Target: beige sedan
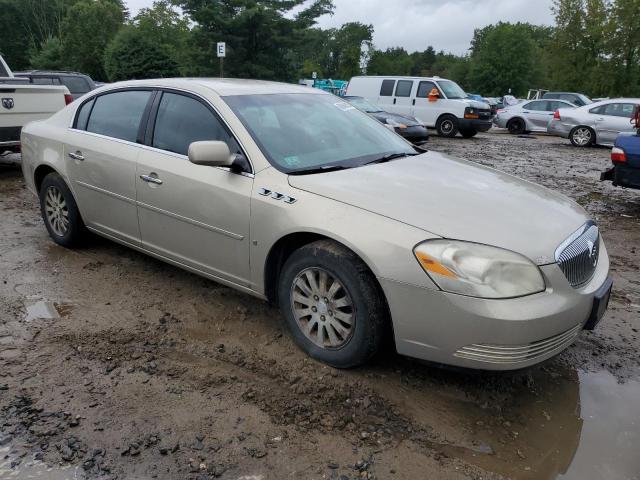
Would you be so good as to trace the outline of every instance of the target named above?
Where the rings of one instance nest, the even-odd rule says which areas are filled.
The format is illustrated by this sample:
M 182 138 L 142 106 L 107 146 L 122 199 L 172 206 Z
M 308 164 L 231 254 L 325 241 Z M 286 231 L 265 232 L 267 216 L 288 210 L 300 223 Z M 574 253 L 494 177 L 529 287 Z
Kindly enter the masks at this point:
M 563 196 L 495 170 L 433 152 L 418 150 L 371 118 L 333 95 L 300 86 L 245 80 L 174 79 L 116 83 L 91 92 L 47 120 L 30 124 L 22 131 L 23 169 L 27 186 L 39 196 L 43 219 L 52 239 L 62 246 L 77 247 L 92 232 L 278 305 L 297 344 L 313 357 L 339 368 L 360 365 L 378 351 L 386 337 L 393 336 L 398 353 L 436 362 L 479 369 L 513 369 L 532 365 L 559 353 L 574 341 L 583 328 L 593 328 L 605 311 L 611 287 L 608 256 L 598 228 L 578 205 Z

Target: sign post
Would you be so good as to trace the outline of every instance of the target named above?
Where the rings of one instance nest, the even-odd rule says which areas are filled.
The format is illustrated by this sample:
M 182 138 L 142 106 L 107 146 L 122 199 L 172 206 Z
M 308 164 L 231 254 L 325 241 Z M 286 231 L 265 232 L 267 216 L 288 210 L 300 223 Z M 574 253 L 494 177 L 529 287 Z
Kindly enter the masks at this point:
M 220 60 L 220 78 L 223 78 L 223 62 L 226 55 L 226 43 L 224 42 L 218 42 L 217 45 L 217 56 Z

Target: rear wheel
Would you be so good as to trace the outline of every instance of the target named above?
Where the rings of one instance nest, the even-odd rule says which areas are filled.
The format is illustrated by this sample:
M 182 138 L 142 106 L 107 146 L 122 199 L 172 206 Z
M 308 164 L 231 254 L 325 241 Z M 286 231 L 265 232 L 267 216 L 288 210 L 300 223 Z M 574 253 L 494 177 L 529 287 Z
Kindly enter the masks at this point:
M 461 135 L 465 138 L 471 138 L 477 135 L 478 131 L 474 129 L 460 129 L 460 131 Z
M 60 245 L 71 248 L 81 245 L 86 238 L 87 232 L 76 203 L 70 190 L 60 175 L 56 173 L 50 173 L 43 179 L 39 194 L 41 214 L 49 234 L 54 241 Z
M 458 120 L 455 116 L 451 115 L 444 115 L 437 120 L 436 127 L 437 133 L 441 136 L 450 138 L 455 137 L 458 132 L 459 128 L 458 124 Z
M 507 127 L 509 131 L 509 133 L 519 135 L 524 133 L 526 128 L 526 125 L 523 119 L 519 118 L 513 118 L 508 122 Z
M 313 358 L 338 368 L 348 368 L 363 364 L 377 352 L 380 347 L 387 318 L 386 307 L 380 290 L 373 276 L 364 263 L 353 252 L 332 241 L 322 240 L 303 247 L 294 252 L 286 262 L 280 275 L 278 295 L 280 307 L 292 336 L 299 347 Z
M 569 137 L 572 144 L 577 147 L 586 147 L 590 146 L 594 143 L 595 139 L 595 135 L 592 129 L 588 127 L 584 126 L 578 126 L 571 130 Z

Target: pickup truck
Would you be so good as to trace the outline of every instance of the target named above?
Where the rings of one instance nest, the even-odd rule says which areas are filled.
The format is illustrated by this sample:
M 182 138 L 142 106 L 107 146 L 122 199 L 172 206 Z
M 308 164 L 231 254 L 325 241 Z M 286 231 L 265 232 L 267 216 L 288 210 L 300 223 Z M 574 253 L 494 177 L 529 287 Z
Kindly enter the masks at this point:
M 611 152 L 611 159 L 613 167 L 601 174 L 601 181 L 612 181 L 614 186 L 618 186 L 636 189 L 640 189 L 640 106 L 638 106 L 635 111 L 632 121 L 637 129 L 637 133 L 620 133 Z
M 20 148 L 20 135 L 22 127 L 32 121 L 46 119 L 73 101 L 67 86 L 56 86 L 30 85 L 28 79 L 16 79 L 4 60 L 0 55 L 0 155 L 7 152 L 18 152 Z

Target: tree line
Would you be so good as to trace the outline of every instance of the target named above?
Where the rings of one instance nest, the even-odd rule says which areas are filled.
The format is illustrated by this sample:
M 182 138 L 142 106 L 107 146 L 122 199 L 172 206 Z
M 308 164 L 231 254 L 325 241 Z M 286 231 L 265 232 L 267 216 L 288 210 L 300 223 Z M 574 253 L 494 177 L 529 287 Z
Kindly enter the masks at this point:
M 379 50 L 373 43 L 374 26 L 352 21 L 336 28 L 322 29 L 317 26 L 318 17 L 334 12 L 333 0 L 160 0 L 132 17 L 122 0 L 0 0 L 0 51 L 13 69 L 61 69 L 81 71 L 100 81 L 177 76 L 214 76 L 218 74 L 217 41 L 227 42 L 226 76 L 277 80 L 293 82 L 300 78 L 309 78 L 313 72 L 324 78 L 347 79 L 359 74 L 386 75 L 443 76 L 455 80 L 468 91 L 490 96 L 507 94 L 524 95 L 530 87 L 583 92 L 594 97 L 613 96 L 640 96 L 640 0 L 554 0 L 552 8 L 556 24 L 550 27 L 519 23 L 499 23 L 475 30 L 468 53 L 460 55 L 438 51 L 427 45 L 423 51 L 408 52 L 401 46 Z

